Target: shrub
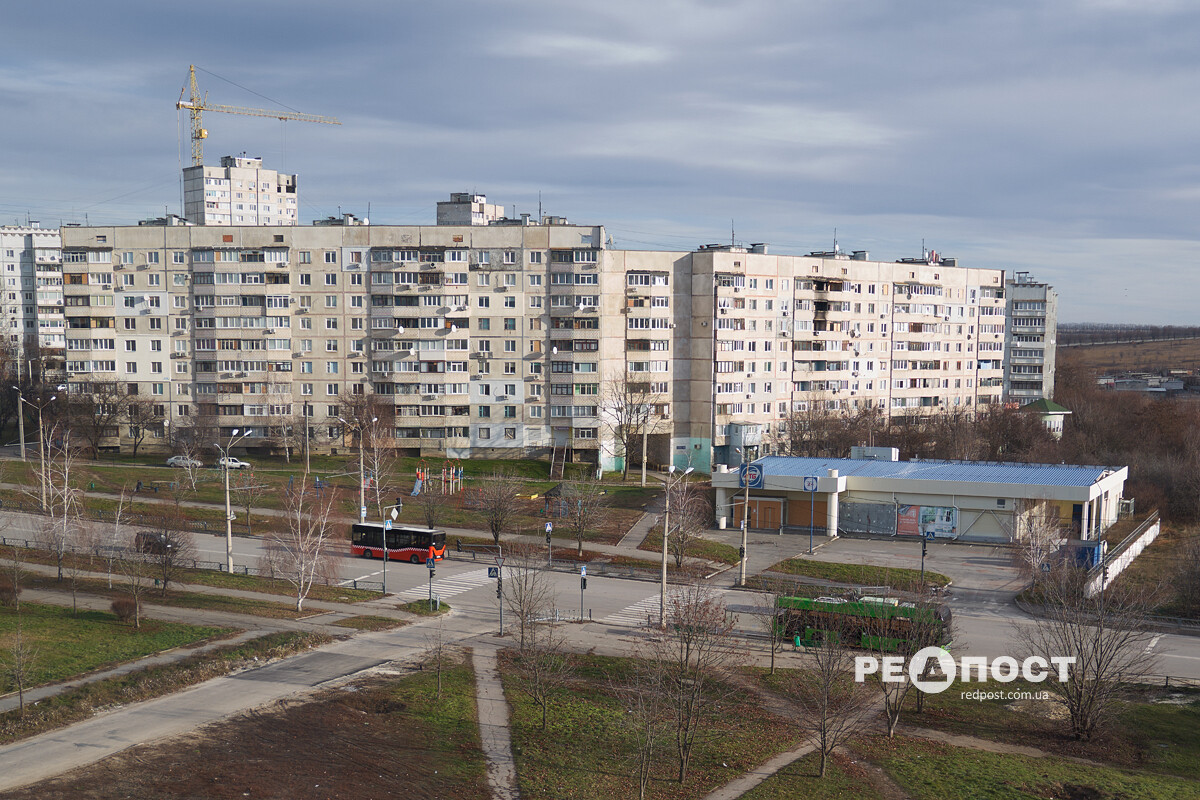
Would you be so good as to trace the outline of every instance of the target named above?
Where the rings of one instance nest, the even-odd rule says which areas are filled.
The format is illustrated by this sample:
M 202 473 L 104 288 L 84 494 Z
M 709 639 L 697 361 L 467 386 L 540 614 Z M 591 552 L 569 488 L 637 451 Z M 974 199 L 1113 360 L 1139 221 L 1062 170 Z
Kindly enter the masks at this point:
M 0 606 L 8 607 L 12 607 L 16 605 L 19 598 L 20 586 L 18 582 L 14 582 L 13 578 L 8 575 L 0 575 Z
M 120 622 L 129 622 L 133 620 L 137 614 L 138 610 L 138 601 L 131 596 L 125 595 L 119 595 L 112 600 L 111 609 Z

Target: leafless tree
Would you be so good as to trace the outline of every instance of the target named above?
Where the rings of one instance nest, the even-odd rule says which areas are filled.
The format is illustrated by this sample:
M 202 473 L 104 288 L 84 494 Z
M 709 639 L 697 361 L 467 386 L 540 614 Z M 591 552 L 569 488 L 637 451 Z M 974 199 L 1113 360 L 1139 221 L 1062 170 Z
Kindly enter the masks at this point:
M 779 615 L 778 600 L 780 593 L 775 591 L 757 592 L 754 605 L 755 619 L 767 635 L 770 652 L 770 674 L 774 675 L 776 670 L 776 654 L 781 651 L 787 639 L 784 624 Z
M 140 541 L 136 532 L 125 526 L 114 521 L 114 528 L 121 530 L 121 537 L 118 541 L 122 542 L 127 556 L 117 560 L 116 565 L 122 576 L 130 599 L 133 603 L 133 620 L 135 629 L 140 627 L 142 600 L 149 587 L 150 577 L 140 551 Z
M 948 644 L 953 637 L 944 607 L 932 600 L 924 599 L 916 603 L 912 613 L 905 615 L 881 614 L 868 620 L 864 630 L 851 631 L 845 630 L 839 632 L 843 637 L 856 638 L 863 634 L 879 658 L 900 654 L 911 655 L 926 647 Z M 888 736 L 894 737 L 909 692 L 913 687 L 908 670 L 902 670 L 898 680 L 883 681 L 878 673 L 870 678 L 880 692 Z M 918 710 L 923 708 L 923 698 L 919 692 L 917 700 Z M 922 677 L 929 677 L 928 670 L 932 668 L 932 662 L 927 662 L 927 673 Z
M 1036 583 L 1039 579 L 1044 565 L 1049 564 L 1052 555 L 1058 550 L 1064 538 L 1064 534 L 1057 508 L 1049 502 L 1041 501 L 1034 504 L 1023 514 L 1018 516 L 1017 529 L 1014 533 L 1013 558 L 1025 576 Z
M 670 503 L 670 529 L 668 541 L 668 547 L 674 559 L 677 568 L 682 568 L 691 550 L 703 531 L 707 529 L 712 518 L 712 510 L 705 492 L 697 482 L 690 481 L 685 478 L 670 485 L 667 491 L 671 492 Z
M 173 435 L 172 452 L 184 459 L 181 466 L 175 468 L 175 482 L 178 487 L 185 487 L 192 492 L 196 492 L 200 483 L 204 480 L 206 473 L 203 467 L 203 458 L 204 448 L 200 447 L 191 437 L 178 437 Z
M 1178 603 L 1187 615 L 1194 616 L 1200 613 L 1200 538 L 1193 534 L 1192 538 L 1185 542 L 1181 549 L 1181 553 L 1173 576 L 1172 585 Z
M 595 529 L 602 519 L 609 504 L 609 498 L 602 484 L 594 480 L 587 480 L 563 485 L 561 498 L 567 505 L 567 521 L 569 529 L 573 532 L 577 541 L 577 555 L 583 556 L 583 540 L 588 529 Z
M 148 435 L 156 428 L 161 429 L 162 421 L 161 417 L 156 413 L 155 404 L 152 400 L 144 398 L 130 397 L 126 404 L 126 420 L 128 424 L 128 437 L 132 446 L 132 455 L 136 456 L 138 451 Z
M 58 583 L 63 581 L 66 555 L 74 549 L 82 507 L 82 492 L 76 484 L 78 479 L 77 473 L 80 456 L 79 448 L 71 441 L 71 431 L 63 431 L 61 446 L 52 446 L 46 461 L 46 477 L 47 516 L 43 519 L 40 537 L 46 548 L 52 551 L 56 560 Z
M 64 400 L 63 412 L 64 420 L 73 434 L 95 455 L 106 440 L 120 437 L 119 425 L 128 418 L 128 409 L 131 398 L 127 384 L 114 380 L 104 381 L 93 381 L 79 385 L 79 391 L 70 393 Z
M 285 528 L 268 534 L 268 549 L 272 551 L 278 574 L 294 587 L 296 600 L 296 610 L 300 611 L 314 584 L 326 580 L 331 572 L 330 558 L 338 534 L 336 521 L 337 493 L 330 490 L 319 491 L 313 487 L 306 473 L 303 480 L 296 483 L 285 495 Z
M 644 654 L 659 672 L 659 681 L 665 693 L 664 701 L 671 715 L 675 749 L 678 763 L 677 779 L 682 783 L 686 776 L 696 742 L 712 713 L 728 691 L 720 681 L 721 675 L 736 659 L 738 652 L 733 633 L 733 621 L 712 589 L 693 582 L 682 587 L 668 598 L 667 628 L 659 636 L 648 643 Z
M 8 557 L 5 562 L 3 575 L 0 575 L 0 605 L 11 606 L 18 612 L 20 611 L 21 580 L 23 572 L 19 549 L 14 545 L 8 548 Z
M 619 372 L 609 377 L 601 386 L 598 406 L 601 419 L 612 432 L 617 448 L 617 455 L 622 458 L 622 480 L 626 479 L 635 453 L 640 464 L 648 438 L 666 431 L 669 424 L 664 413 L 666 400 L 662 394 L 652 390 L 652 385 L 638 376 L 627 372 Z
M 1131 589 L 1114 586 L 1090 596 L 1086 588 L 1086 570 L 1065 563 L 1050 572 L 1040 583 L 1042 606 L 1038 619 L 1019 628 L 1015 635 L 1018 650 L 1025 656 L 1038 656 L 1053 664 L 1052 658 L 1073 658 L 1066 682 L 1059 682 L 1054 673 L 1043 685 L 1062 702 L 1068 712 L 1069 732 L 1074 739 L 1089 740 L 1110 722 L 1121 692 L 1120 682 L 1124 677 L 1150 672 L 1155 660 L 1149 649 L 1151 634 L 1145 626 L 1145 601 Z
M 368 420 L 362 432 L 362 442 L 364 449 L 364 466 L 367 472 L 373 476 L 371 483 L 366 488 L 366 495 L 376 506 L 379 520 L 384 518 L 383 510 L 396 495 L 397 490 L 395 475 L 398 459 L 394 435 L 394 427 L 389 413 L 387 420 L 377 417 Z M 423 490 L 422 495 L 429 489 L 428 484 Z
M 230 495 L 234 504 L 244 510 L 247 535 L 252 533 L 252 511 L 259 501 L 272 492 L 272 487 L 267 483 L 251 469 L 236 470 L 236 476 L 231 476 L 230 489 Z
M 538 619 L 545 617 L 554 606 L 555 598 L 549 574 L 544 570 L 540 549 L 532 545 L 520 544 L 509 545 L 504 561 L 503 602 L 517 623 L 519 634 L 519 651 L 524 652 L 528 643 L 532 641 L 532 633 Z
M 836 748 L 845 744 L 871 725 L 874 696 L 870 687 L 854 680 L 855 653 L 846 646 L 847 636 L 834 630 L 828 631 L 808 649 L 809 660 L 805 667 L 798 671 L 790 693 L 802 711 L 797 720 L 799 725 L 809 736 L 819 752 L 819 777 L 825 777 L 828 758 Z
M 435 528 L 446 507 L 447 498 L 424 489 L 415 499 L 416 504 L 428 528 Z
M 39 659 L 39 652 L 26 638 L 23 631 L 21 614 L 18 609 L 14 634 L 6 649 L 0 653 L 0 669 L 16 688 L 19 701 L 19 714 L 22 719 L 25 715 L 25 701 L 24 694 L 36 671 Z
M 422 665 L 422 669 L 428 667 L 436 670 L 437 690 L 437 699 L 441 700 L 443 689 L 443 674 L 444 668 L 456 662 L 454 646 L 447 636 L 444 623 L 445 616 L 438 618 L 425 635 L 425 644 L 426 648 Z
M 147 554 L 147 560 L 153 567 L 154 573 L 160 584 L 160 596 L 165 597 L 171 582 L 177 580 L 187 564 L 194 563 L 196 554 L 194 538 L 190 532 L 177 530 L 162 530 L 157 546 L 152 546 Z
M 492 473 L 490 477 L 482 481 L 480 507 L 481 512 L 495 543 L 499 544 L 502 534 L 506 532 L 521 509 L 519 495 L 521 488 L 521 480 L 512 471 L 500 470 Z
M 561 635 L 557 632 L 552 624 L 531 628 L 529 643 L 513 654 L 512 662 L 519 680 L 519 687 L 541 711 L 541 727 L 544 732 L 547 728 L 549 710 L 556 692 L 568 682 L 573 674 L 572 666 Z
M 626 712 L 622 718 L 634 745 L 634 765 L 639 791 L 639 800 L 645 800 L 657 755 L 661 749 L 669 746 L 667 739 L 672 717 L 667 701 L 669 687 L 663 686 L 664 672 L 654 668 L 653 662 L 639 660 L 626 678 L 613 682 L 614 693 L 619 697 Z

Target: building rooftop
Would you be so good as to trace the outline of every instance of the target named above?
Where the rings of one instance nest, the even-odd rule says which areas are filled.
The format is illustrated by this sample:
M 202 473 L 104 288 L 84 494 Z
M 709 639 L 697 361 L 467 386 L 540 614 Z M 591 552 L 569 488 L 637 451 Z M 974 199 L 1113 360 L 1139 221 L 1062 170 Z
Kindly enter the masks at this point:
M 1069 414 L 1073 412 L 1063 406 L 1052 401 L 1043 398 L 1028 404 L 1021 406 L 1020 410 L 1025 411 L 1041 413 L 1050 413 Z
M 812 476 L 824 477 L 830 469 L 838 469 L 839 476 L 1007 484 L 1045 485 L 1087 487 L 1121 468 L 1097 466 L 1029 464 L 1001 462 L 935 461 L 884 461 L 773 456 L 767 456 L 753 462 L 763 467 L 765 476 L 787 476 L 791 477 Z

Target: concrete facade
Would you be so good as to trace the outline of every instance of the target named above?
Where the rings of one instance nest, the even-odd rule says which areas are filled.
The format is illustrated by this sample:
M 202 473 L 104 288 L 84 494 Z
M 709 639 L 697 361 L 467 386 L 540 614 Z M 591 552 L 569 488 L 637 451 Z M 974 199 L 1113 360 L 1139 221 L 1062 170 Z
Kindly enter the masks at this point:
M 715 516 L 737 528 L 748 506 L 751 527 L 806 534 L 811 521 L 818 535 L 827 536 L 841 532 L 891 536 L 928 534 L 938 539 L 1005 542 L 1020 538 L 1032 518 L 1049 507 L 1055 510 L 1061 527 L 1072 530 L 1074 538 L 1095 539 L 1117 519 L 1129 468 L 956 462 L 884 462 L 837 459 L 766 457 L 755 462 L 764 472 L 762 488 L 751 488 L 749 505 L 739 472 L 719 465 L 712 480 L 716 493 Z
M 1004 375 L 1004 391 L 1006 400 L 1022 406 L 1041 399 L 1053 400 L 1055 378 L 1058 295 L 1049 284 L 1037 281 L 1027 272 L 1019 272 L 1005 283 L 1009 324 L 1006 330 L 1005 345 L 1007 356 Z
M 25 361 L 39 355 L 47 371 L 57 374 L 61 369 L 65 345 L 65 333 L 63 309 L 63 276 L 60 233 L 58 229 L 45 229 L 33 226 L 0 226 L 0 293 L 0 310 L 2 314 L 0 333 L 10 345 L 18 347 Z
M 263 167 L 261 158 L 224 156 L 219 166 L 194 166 L 183 169 L 184 191 L 184 217 L 193 225 L 222 226 L 283 226 L 296 225 L 298 220 L 298 199 L 297 176 L 284 174 Z

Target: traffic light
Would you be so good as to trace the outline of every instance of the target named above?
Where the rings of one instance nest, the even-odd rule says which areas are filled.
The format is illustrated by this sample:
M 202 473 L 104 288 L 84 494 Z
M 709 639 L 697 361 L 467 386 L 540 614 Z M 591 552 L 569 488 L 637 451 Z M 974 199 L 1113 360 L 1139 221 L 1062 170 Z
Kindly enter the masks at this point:
M 739 547 L 739 559 L 745 559 L 746 555 L 746 548 L 744 547 Z

